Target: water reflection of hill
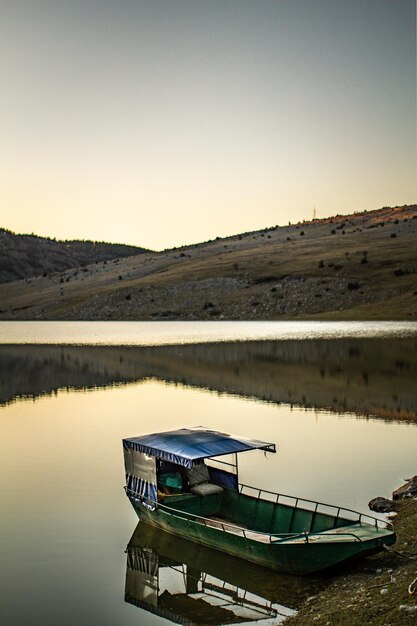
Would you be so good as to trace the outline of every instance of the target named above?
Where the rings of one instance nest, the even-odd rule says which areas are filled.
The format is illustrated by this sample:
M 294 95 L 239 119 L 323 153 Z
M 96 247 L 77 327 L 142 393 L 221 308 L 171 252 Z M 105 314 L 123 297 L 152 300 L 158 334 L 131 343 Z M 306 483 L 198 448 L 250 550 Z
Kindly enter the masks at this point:
M 273 341 L 149 347 L 143 348 L 132 347 L 9 345 L 0 346 L 0 403 L 6 403 L 22 396 L 35 396 L 51 393 L 61 388 L 86 388 L 138 381 L 151 378 L 245 396 L 278 403 L 284 402 L 313 408 L 375 416 L 386 419 L 417 421 L 417 338 L 374 339 L 311 340 L 307 341 Z

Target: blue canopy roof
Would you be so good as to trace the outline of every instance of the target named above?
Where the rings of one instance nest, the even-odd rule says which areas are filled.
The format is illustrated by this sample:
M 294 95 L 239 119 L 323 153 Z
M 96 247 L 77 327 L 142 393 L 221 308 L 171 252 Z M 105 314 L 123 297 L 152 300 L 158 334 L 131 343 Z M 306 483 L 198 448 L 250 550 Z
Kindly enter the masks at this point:
M 275 444 L 227 434 L 201 427 L 185 428 L 168 432 L 151 434 L 139 437 L 129 438 L 123 440 L 124 447 L 133 449 L 154 457 L 187 467 L 192 467 L 194 461 L 200 460 L 205 458 L 214 457 L 256 449 L 261 449 L 271 452 L 276 452 Z

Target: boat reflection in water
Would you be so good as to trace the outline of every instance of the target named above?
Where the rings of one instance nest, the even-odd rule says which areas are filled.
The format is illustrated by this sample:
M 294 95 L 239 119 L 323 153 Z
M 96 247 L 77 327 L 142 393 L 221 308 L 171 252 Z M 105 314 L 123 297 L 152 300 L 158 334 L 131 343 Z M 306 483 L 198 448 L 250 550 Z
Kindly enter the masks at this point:
M 318 579 L 311 579 L 307 585 L 305 580 L 277 574 L 268 570 L 194 543 L 182 539 L 140 522 L 137 527 L 127 547 L 127 560 L 125 594 L 125 601 L 173 622 L 190 626 L 200 624 L 247 624 L 253 622 L 270 626 L 282 623 L 287 617 L 296 613 L 295 607 L 324 584 Z

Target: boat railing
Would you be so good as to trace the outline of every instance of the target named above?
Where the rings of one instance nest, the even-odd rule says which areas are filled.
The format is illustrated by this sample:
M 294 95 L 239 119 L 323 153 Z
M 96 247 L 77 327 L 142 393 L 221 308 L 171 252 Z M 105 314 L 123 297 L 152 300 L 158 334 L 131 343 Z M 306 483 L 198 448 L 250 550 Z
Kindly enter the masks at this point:
M 349 539 L 353 538 L 356 542 L 362 542 L 361 538 L 353 532 L 332 532 L 332 529 L 324 532 L 305 531 L 294 533 L 269 533 L 246 528 L 229 522 L 217 519 L 209 518 L 177 509 L 147 498 L 147 502 L 152 505 L 152 508 L 158 508 L 167 513 L 172 517 L 183 520 L 203 525 L 211 530 L 219 530 L 243 536 L 247 540 L 253 540 L 255 536 L 263 537 L 266 541 L 272 544 L 288 541 L 297 540 L 304 540 L 307 544 L 312 537 L 329 537 L 336 536 L 339 540 L 345 537 Z M 143 498 L 131 490 L 125 487 L 126 493 L 129 494 L 139 501 L 143 500 Z M 305 501 L 299 497 L 298 500 Z M 360 514 L 352 510 L 353 513 Z M 305 502 L 314 502 L 308 500 Z
M 385 529 L 394 530 L 393 524 L 387 520 L 381 519 L 374 516 L 347 508 L 289 495 L 285 494 L 281 494 L 239 483 L 238 490 L 241 495 L 246 495 L 271 502 L 273 504 L 279 504 L 291 506 L 293 510 L 300 509 L 306 510 L 312 512 L 312 517 L 310 527 L 311 532 L 317 514 L 328 514 L 334 517 L 334 527 L 337 526 L 339 519 L 348 519 L 352 524 L 356 523 L 363 524 L 374 525 L 377 530 Z M 253 495 L 255 491 L 256 495 Z
M 246 539 L 254 539 L 254 535 L 266 538 L 269 543 L 277 543 L 292 540 L 301 539 L 308 543 L 311 536 L 318 537 L 322 535 L 326 537 L 336 536 L 340 539 L 344 537 L 353 538 L 358 542 L 362 542 L 361 538 L 352 532 L 334 532 L 328 531 L 323 533 L 317 532 L 310 533 L 306 531 L 295 533 L 268 533 L 246 528 L 235 524 L 217 519 L 215 520 L 216 524 L 213 526 L 213 518 L 208 518 L 169 507 L 158 503 L 158 507 L 168 513 L 172 516 L 183 520 L 187 520 L 204 525 L 207 528 L 240 535 L 240 534 Z

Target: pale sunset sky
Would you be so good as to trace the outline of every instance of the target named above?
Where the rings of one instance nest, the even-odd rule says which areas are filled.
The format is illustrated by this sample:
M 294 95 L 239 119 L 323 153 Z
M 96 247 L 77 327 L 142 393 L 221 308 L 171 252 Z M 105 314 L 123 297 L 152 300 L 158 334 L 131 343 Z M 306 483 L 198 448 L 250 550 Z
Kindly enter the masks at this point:
M 0 155 L 0 226 L 21 233 L 33 233 L 63 239 L 80 238 L 120 242 L 161 249 L 313 217 L 314 206 L 318 217 L 416 202 L 416 4 L 414 0 L 0 0 L 0 117 L 2 144 Z

